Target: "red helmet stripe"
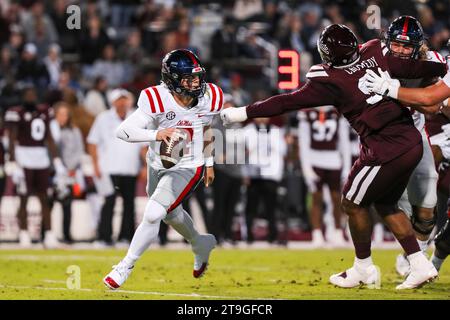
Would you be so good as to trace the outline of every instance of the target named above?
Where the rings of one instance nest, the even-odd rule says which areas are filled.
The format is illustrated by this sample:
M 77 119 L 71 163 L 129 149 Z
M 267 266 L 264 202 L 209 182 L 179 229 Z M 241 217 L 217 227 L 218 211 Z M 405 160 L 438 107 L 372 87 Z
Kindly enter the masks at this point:
M 198 67 L 198 62 L 194 55 L 189 51 L 187 49 L 186 52 L 189 57 L 193 63 L 195 67 Z
M 211 110 L 210 110 L 211 112 L 214 111 L 216 100 L 216 94 L 217 96 L 214 86 L 210 83 L 208 83 L 208 87 L 209 86 L 212 93 L 212 101 Z
M 164 112 L 164 108 L 163 105 L 162 100 L 158 91 L 155 86 L 151 88 L 155 94 L 156 97 L 159 105 L 160 112 Z
M 145 92 L 147 96 L 150 103 L 152 113 L 155 113 L 156 111 L 154 103 L 153 98 L 148 88 L 147 90 L 146 88 Z
M 409 18 L 408 16 L 407 16 L 404 23 L 402 33 L 403 36 L 405 36 L 408 30 Z

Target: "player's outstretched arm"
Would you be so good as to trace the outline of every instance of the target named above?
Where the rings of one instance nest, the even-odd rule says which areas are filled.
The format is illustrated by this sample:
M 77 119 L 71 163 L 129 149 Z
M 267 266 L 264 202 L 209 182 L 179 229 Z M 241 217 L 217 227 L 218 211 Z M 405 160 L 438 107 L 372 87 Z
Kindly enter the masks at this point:
M 269 98 L 263 101 L 259 101 L 243 108 L 228 108 L 221 111 L 220 115 L 224 124 L 228 124 L 236 122 L 242 122 L 254 118 L 271 117 L 295 110 L 320 106 L 325 105 L 335 105 L 337 99 L 335 99 L 333 92 L 320 82 L 315 82 L 308 80 L 304 86 L 295 92 L 277 95 Z

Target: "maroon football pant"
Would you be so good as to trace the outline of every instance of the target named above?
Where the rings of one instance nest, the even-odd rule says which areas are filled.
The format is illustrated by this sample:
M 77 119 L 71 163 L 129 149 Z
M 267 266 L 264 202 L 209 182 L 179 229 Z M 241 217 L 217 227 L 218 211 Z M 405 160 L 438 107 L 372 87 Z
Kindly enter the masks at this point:
M 407 152 L 391 161 L 380 165 L 367 165 L 362 163 L 360 159 L 355 162 L 352 168 L 343 190 L 343 197 L 360 206 L 364 207 L 368 207 L 373 204 L 378 213 L 383 216 L 394 213 L 398 211 L 397 203 L 404 191 L 408 183 L 410 176 L 422 157 L 423 148 L 422 144 L 418 144 Z
M 336 191 L 340 192 L 341 188 L 341 170 L 335 170 L 318 168 L 313 166 L 313 169 L 316 174 L 319 178 L 317 182 L 316 180 L 315 186 L 316 184 L 316 190 L 317 190 L 321 191 L 324 185 L 328 185 L 331 191 Z
M 26 183 L 26 194 L 20 194 L 20 204 L 19 209 L 17 215 L 20 229 L 25 231 L 28 227 L 27 220 L 27 211 L 26 207 L 29 196 L 34 194 L 38 196 L 41 203 L 42 223 L 43 230 L 51 230 L 51 221 L 50 210 L 48 202 L 46 198 L 47 193 L 49 185 L 50 173 L 50 169 L 30 169 L 24 168 L 25 179 Z

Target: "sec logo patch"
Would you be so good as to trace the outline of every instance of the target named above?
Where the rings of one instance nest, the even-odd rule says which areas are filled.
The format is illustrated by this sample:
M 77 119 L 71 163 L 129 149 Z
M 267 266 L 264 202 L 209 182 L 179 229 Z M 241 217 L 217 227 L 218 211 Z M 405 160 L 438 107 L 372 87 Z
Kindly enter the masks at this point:
M 175 112 L 171 111 L 166 114 L 166 118 L 169 120 L 173 120 L 176 116 Z

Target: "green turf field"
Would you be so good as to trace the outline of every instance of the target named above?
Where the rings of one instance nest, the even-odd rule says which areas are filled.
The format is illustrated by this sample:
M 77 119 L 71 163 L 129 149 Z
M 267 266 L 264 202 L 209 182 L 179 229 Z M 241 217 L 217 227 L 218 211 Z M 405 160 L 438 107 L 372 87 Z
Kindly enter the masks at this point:
M 189 250 L 149 250 L 142 258 L 121 291 L 109 291 L 102 283 L 102 277 L 109 272 L 111 266 L 119 261 L 125 252 L 118 250 L 101 251 L 87 250 L 48 251 L 36 250 L 0 250 L 0 299 L 203 299 L 379 299 L 450 299 L 450 262 L 446 262 L 437 281 L 420 289 L 409 291 L 396 291 L 395 287 L 401 280 L 393 268 L 397 250 L 374 250 L 373 256 L 376 264 L 381 268 L 382 276 L 381 289 L 369 289 L 365 288 L 349 289 L 336 288 L 328 283 L 329 275 L 349 267 L 353 260 L 353 250 L 286 250 L 278 249 L 256 250 L 234 250 L 217 249 L 212 253 L 210 269 L 202 279 L 193 279 L 192 274 L 192 266 L 193 256 Z M 71 265 L 78 266 L 81 273 L 81 289 L 68 289 L 66 269 Z M 72 280 L 68 283 L 77 286 Z

